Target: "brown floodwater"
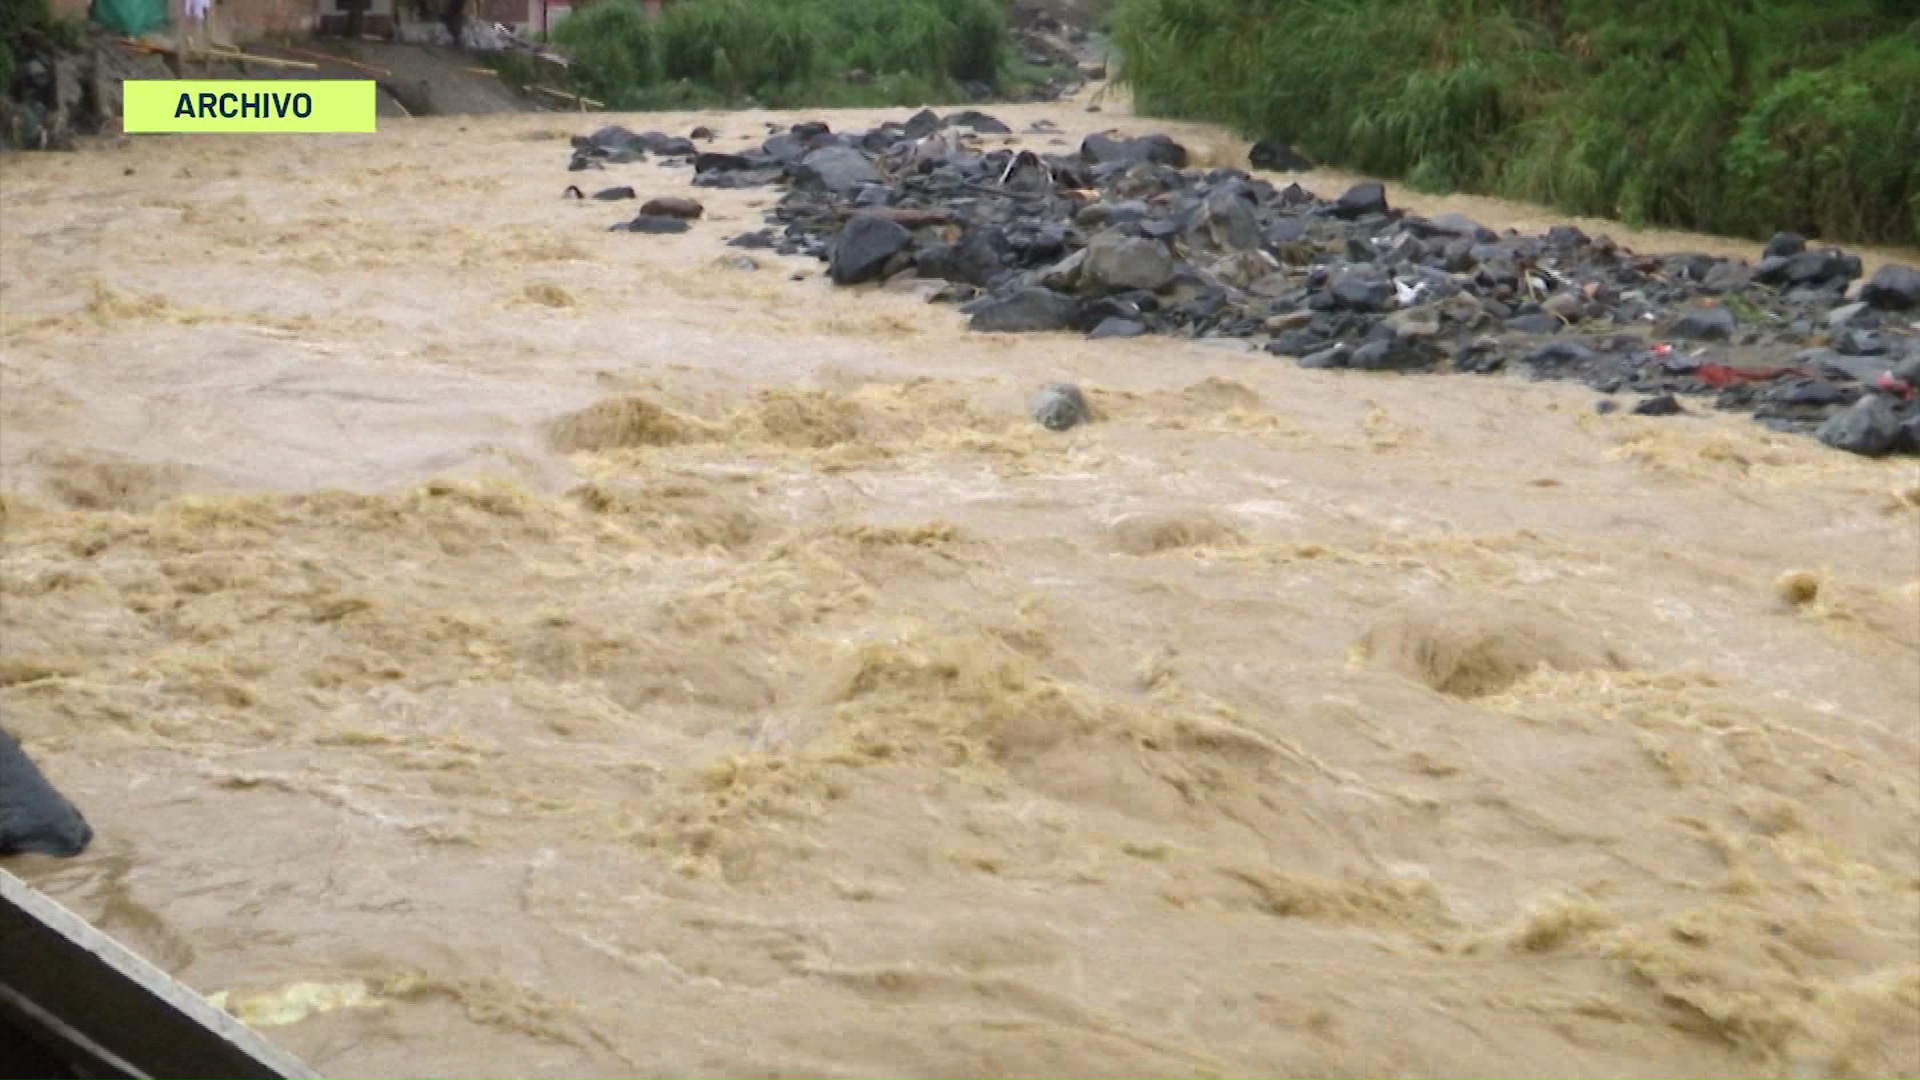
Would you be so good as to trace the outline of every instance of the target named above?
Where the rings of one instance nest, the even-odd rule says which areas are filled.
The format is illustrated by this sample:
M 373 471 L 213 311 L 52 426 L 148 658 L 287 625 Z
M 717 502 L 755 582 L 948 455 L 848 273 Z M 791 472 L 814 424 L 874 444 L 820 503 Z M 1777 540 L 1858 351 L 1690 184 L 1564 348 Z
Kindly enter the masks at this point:
M 724 248 L 778 193 L 697 190 L 708 216 L 680 237 L 607 233 L 633 206 L 561 200 L 568 182 L 688 194 L 690 173 L 642 164 L 569 175 L 565 137 L 609 119 L 749 145 L 789 115 L 524 116 L 386 122 L 377 136 L 142 139 L 85 153 L 0 160 L 0 521 L 0 714 L 98 830 L 88 855 L 9 866 L 329 1075 L 1250 1075 L 1909 1076 L 1920 1074 L 1920 469 L 1851 456 L 1729 416 L 1600 416 L 1576 386 L 1308 371 L 1261 354 L 1189 342 L 976 335 L 916 292 L 832 289 L 816 263 Z M 1172 131 L 1210 164 L 1236 164 L 1245 145 L 1213 129 L 1131 119 L 1116 101 L 993 109 L 1014 124 Z M 1085 386 L 1102 421 L 1054 435 L 1024 415 L 1034 390 L 1055 379 Z M 1559 220 L 1536 207 L 1393 192 L 1399 202 L 1532 229 Z M 1752 245 L 1586 223 L 1632 248 L 1752 252 Z M 906 114 L 829 114 L 837 128 Z

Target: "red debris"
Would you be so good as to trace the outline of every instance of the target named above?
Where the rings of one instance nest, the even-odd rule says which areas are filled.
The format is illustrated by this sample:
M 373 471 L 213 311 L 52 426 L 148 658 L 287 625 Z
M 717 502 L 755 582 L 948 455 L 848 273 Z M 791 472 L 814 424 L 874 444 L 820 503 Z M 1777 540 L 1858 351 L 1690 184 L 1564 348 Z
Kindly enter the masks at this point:
M 1725 365 L 1709 363 L 1700 366 L 1694 373 L 1697 380 L 1711 387 L 1722 388 L 1741 383 L 1769 381 L 1787 375 L 1807 375 L 1799 368 L 1778 368 L 1760 369 L 1736 368 Z
M 1913 393 L 1913 388 L 1905 382 L 1896 378 L 1889 372 L 1882 371 L 1875 380 L 1876 387 L 1884 391 L 1897 395 L 1903 400 L 1910 400 Z

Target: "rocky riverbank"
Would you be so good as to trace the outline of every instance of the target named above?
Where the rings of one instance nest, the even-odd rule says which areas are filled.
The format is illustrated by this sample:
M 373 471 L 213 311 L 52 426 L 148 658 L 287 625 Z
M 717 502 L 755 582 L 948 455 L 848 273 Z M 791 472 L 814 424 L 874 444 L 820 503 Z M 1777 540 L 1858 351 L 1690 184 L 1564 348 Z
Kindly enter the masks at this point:
M 1681 418 L 1703 408 L 1740 411 L 1777 430 L 1815 433 L 1826 444 L 1860 454 L 1920 453 L 1920 271 L 1890 263 L 1865 280 L 1857 256 L 1781 233 L 1756 263 L 1698 254 L 1643 256 L 1567 225 L 1537 235 L 1501 234 L 1455 214 L 1424 218 L 1391 207 L 1381 184 L 1364 182 L 1331 198 L 1232 169 L 1190 170 L 1187 150 L 1169 137 L 1088 136 L 1074 152 L 1044 154 L 983 146 L 983 138 L 1011 131 L 984 113 L 921 113 L 862 132 L 835 133 L 822 123 L 794 124 L 745 153 L 704 152 L 693 140 L 610 127 L 574 140 L 575 171 L 654 156 L 695 169 L 697 187 L 787 186 L 765 229 L 734 238 L 733 245 L 817 257 L 840 286 L 930 277 L 947 283 L 931 299 L 960 305 L 975 331 L 1072 331 L 1098 338 L 1153 334 L 1237 341 L 1306 367 L 1406 373 L 1524 373 L 1531 377 L 1580 380 L 1604 395 L 1596 408 Z M 1255 146 L 1254 161 L 1285 157 L 1284 148 Z M 644 214 L 635 231 L 658 231 Z

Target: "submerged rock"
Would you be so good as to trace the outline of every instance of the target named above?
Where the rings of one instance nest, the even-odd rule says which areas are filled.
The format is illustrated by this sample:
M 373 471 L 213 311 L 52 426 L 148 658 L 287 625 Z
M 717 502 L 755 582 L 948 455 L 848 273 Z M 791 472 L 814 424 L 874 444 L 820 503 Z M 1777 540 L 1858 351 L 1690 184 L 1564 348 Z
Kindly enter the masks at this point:
M 49 782 L 14 736 L 0 729 L 0 855 L 37 854 L 65 858 L 82 854 L 92 841 L 93 831 L 79 810 Z

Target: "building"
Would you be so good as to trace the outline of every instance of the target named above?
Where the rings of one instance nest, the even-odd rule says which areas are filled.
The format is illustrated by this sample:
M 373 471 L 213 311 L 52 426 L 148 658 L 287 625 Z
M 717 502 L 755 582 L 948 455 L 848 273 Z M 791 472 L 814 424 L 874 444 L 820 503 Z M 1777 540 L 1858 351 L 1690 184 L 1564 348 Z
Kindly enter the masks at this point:
M 261 38 L 340 31 L 348 12 L 348 0 L 213 0 L 207 28 L 212 41 L 233 46 Z M 565 18 L 572 8 L 568 0 L 468 0 L 468 19 L 504 24 L 523 34 L 536 35 Z M 397 22 L 436 21 L 440 0 L 366 0 L 362 15 L 362 32 L 382 36 L 395 32 Z M 50 0 L 55 15 L 86 19 L 91 8 L 91 0 Z M 184 14 L 185 0 L 153 0 L 164 5 L 169 26 L 178 26 Z M 651 12 L 657 12 L 661 0 L 643 0 Z

